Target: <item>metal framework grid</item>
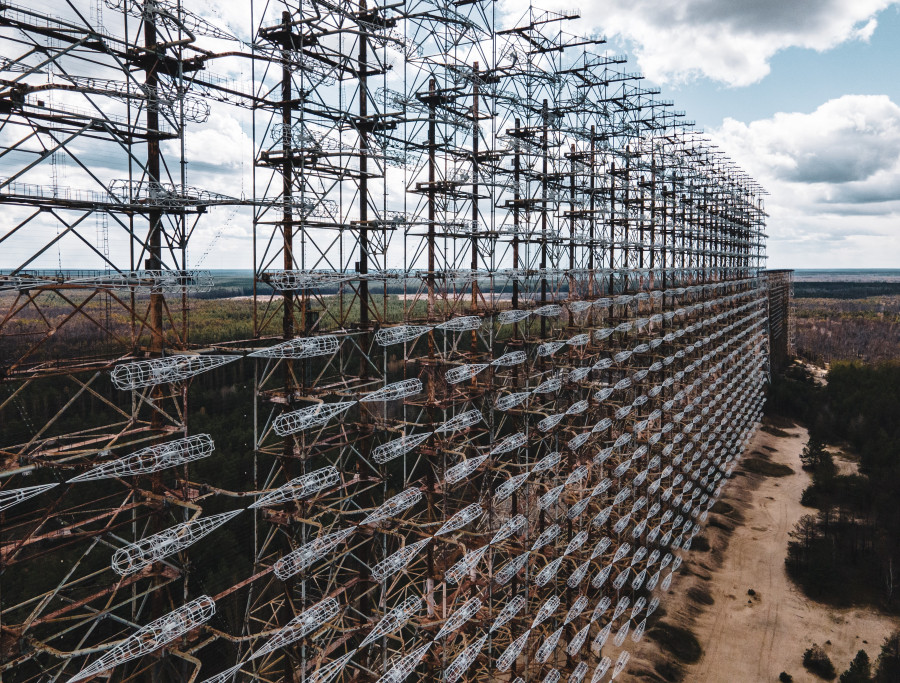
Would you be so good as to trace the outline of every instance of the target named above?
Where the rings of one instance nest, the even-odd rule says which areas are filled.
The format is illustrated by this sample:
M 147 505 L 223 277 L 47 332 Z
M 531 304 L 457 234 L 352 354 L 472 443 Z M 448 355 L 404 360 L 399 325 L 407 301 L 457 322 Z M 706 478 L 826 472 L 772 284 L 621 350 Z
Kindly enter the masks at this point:
M 770 368 L 772 372 L 778 372 L 784 370 L 794 352 L 792 341 L 794 337 L 793 328 L 792 302 L 793 298 L 793 270 L 764 270 L 768 296 L 769 340 L 770 362 Z
M 0 246 L 25 255 L 0 278 L 1 418 L 27 437 L 1 446 L 2 578 L 0 673 L 11 680 L 373 681 L 444 680 L 606 681 L 618 677 L 756 427 L 764 399 L 769 337 L 762 191 L 602 44 L 564 31 L 576 14 L 530 11 L 509 23 L 486 1 L 251 3 L 248 38 L 170 0 L 106 0 L 106 8 L 67 3 L 56 17 L 29 6 L 0 3 L 3 233 Z M 206 349 L 190 342 L 191 293 L 209 286 L 209 274 L 188 268 L 187 247 L 198 222 L 224 205 L 253 212 L 254 337 Z M 232 361 L 255 367 L 253 480 L 236 492 L 196 476 L 193 462 L 215 458 L 215 435 L 190 433 L 190 379 Z M 218 106 L 252 111 L 253 192 L 204 190 L 189 184 L 184 142 Z M 222 552 L 209 539 L 246 508 L 253 517 L 253 568 L 211 597 L 191 581 L 192 559 Z M 66 383 L 71 395 L 46 425 L 32 425 L 21 400 L 49 382 Z M 89 250 L 103 265 L 90 273 L 63 267 L 61 244 Z M 47 591 L 17 596 L 17 577 L 46 571 Z M 253 65 L 244 83 L 216 74 L 216 66 L 237 59 Z M 53 346 L 68 334 L 85 340 L 84 353 L 60 358 Z M 86 426 L 68 418 L 88 398 L 99 409 Z M 59 270 L 36 271 L 32 264 L 57 248 Z M 58 182 L 62 165 L 73 186 Z

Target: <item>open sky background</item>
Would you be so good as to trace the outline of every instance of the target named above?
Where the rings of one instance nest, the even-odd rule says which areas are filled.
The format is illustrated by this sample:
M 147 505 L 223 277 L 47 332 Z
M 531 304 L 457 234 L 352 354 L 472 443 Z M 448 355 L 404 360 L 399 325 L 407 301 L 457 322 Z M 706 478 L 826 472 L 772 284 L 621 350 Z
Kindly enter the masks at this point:
M 698 125 L 708 138 L 767 189 L 769 268 L 900 268 L 900 0 L 588 0 L 580 9 L 582 17 L 565 28 L 576 33 L 605 35 L 611 52 L 629 55 L 628 71 L 639 70 Z M 185 141 L 190 184 L 235 195 L 250 194 L 252 144 L 249 111 L 218 104 L 201 130 L 189 126 Z M 202 220 L 192 240 L 189 267 L 249 269 L 251 231 L 249 212 L 218 210 Z M 242 36 L 250 26 L 248 0 L 191 0 L 185 6 Z M 48 251 L 27 267 L 51 268 L 67 260 L 67 267 L 93 267 L 91 250 L 77 244 Z M 503 24 L 514 25 L 527 8 L 526 0 L 497 0 Z M 0 247 L 0 267 L 18 266 L 33 250 L 33 245 Z M 549 9 L 572 9 L 571 0 L 543 0 L 537 5 Z M 29 182 L 49 182 L 44 163 L 29 178 Z M 13 208 L 6 210 L 6 225 L 20 218 Z M 81 184 L 72 163 L 72 186 Z M 112 162 L 99 158 L 90 163 L 111 166 Z M 228 74 L 238 79 L 248 75 L 239 70 Z M 89 9 L 95 0 L 75 0 Z M 79 150 L 89 161 L 93 150 Z M 111 178 L 122 171 L 109 168 Z

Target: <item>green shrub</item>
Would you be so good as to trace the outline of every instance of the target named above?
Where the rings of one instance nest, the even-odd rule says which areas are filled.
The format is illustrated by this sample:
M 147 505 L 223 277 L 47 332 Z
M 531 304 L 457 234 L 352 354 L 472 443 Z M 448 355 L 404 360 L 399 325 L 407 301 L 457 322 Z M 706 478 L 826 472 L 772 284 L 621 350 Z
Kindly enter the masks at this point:
M 859 650 L 857 654 L 847 670 L 840 675 L 840 683 L 870 683 L 872 679 L 871 676 L 871 667 L 868 655 L 864 650 Z
M 803 666 L 811 673 L 826 680 L 834 680 L 837 676 L 836 671 L 830 659 L 823 649 L 818 644 L 814 644 L 804 652 L 803 659 Z
M 878 683 L 895 683 L 900 680 L 900 629 L 886 639 L 882 647 L 874 680 Z

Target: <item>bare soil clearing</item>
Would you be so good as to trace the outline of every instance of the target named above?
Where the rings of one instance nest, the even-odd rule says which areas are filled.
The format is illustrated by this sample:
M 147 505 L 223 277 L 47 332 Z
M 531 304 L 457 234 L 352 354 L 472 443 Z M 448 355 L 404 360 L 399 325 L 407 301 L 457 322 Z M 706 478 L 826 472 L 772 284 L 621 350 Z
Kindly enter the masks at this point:
M 643 681 L 673 680 L 659 675 L 674 664 L 683 674 L 682 680 L 694 683 L 773 683 L 784 670 L 798 683 L 822 681 L 802 668 L 802 652 L 815 642 L 824 647 L 839 673 L 845 670 L 859 649 L 865 649 L 874 662 L 886 637 L 900 625 L 900 620 L 866 608 L 837 609 L 808 600 L 786 574 L 784 564 L 789 534 L 800 517 L 816 512 L 799 504 L 802 492 L 811 480 L 802 469 L 799 457 L 808 435 L 801 427 L 783 428 L 790 436 L 777 436 L 760 429 L 748 448 L 744 459 L 765 454 L 772 464 L 788 466 L 794 473 L 784 476 L 772 476 L 759 469 L 750 473 L 740 466 L 707 523 L 710 552 L 688 552 L 682 569 L 661 605 L 667 611 L 663 621 L 691 630 L 704 651 L 696 664 L 677 663 L 655 643 L 645 638 L 635 650 L 626 680 Z M 697 600 L 700 590 L 713 601 Z

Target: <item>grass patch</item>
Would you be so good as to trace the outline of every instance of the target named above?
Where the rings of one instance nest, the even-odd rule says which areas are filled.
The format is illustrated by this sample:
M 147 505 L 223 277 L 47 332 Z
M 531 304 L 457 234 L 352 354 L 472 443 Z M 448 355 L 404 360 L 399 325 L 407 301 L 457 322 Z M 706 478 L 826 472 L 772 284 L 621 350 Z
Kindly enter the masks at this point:
M 775 463 L 759 458 L 752 457 L 743 459 L 741 464 L 742 468 L 749 472 L 770 477 L 782 477 L 794 474 L 794 470 L 787 466 L 779 463 Z
M 691 631 L 665 622 L 659 622 L 647 632 L 647 636 L 656 642 L 680 661 L 689 664 L 699 661 L 702 654 L 702 649 L 697 639 Z

